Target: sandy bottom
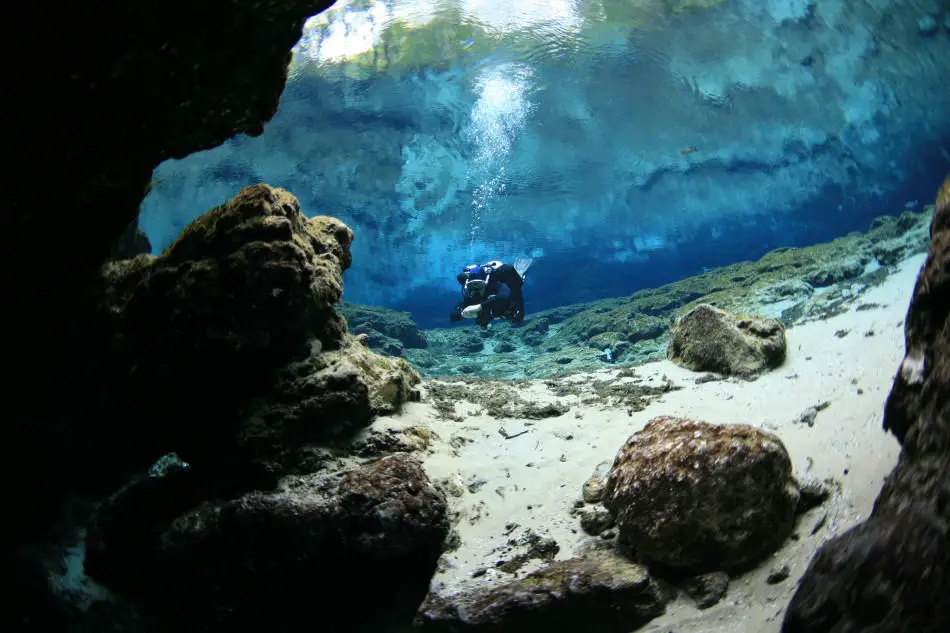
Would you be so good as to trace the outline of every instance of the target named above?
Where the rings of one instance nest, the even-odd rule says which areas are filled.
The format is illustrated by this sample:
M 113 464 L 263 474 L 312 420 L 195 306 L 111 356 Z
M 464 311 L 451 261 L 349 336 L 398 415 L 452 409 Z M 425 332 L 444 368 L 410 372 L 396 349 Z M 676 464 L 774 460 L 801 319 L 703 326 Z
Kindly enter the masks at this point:
M 796 474 L 840 481 L 841 491 L 825 504 L 800 517 L 794 538 L 757 569 L 731 580 L 726 596 L 718 605 L 701 612 L 685 594 L 668 604 L 667 613 L 641 630 L 688 632 L 746 631 L 760 633 L 779 631 L 783 611 L 816 548 L 867 516 L 884 478 L 894 465 L 900 448 L 894 438 L 882 430 L 882 407 L 903 354 L 903 320 L 923 255 L 910 258 L 880 286 L 870 289 L 846 314 L 792 328 L 787 332 L 788 352 L 784 365 L 754 381 L 721 380 L 696 384 L 699 375 L 662 360 L 635 368 L 629 380 L 657 386 L 667 381 L 680 388 L 657 397 L 641 412 L 580 403 L 578 396 L 555 397 L 543 381 L 532 381 L 519 390 L 526 401 L 567 403 L 572 409 L 561 416 L 536 421 L 492 418 L 462 401 L 456 407 L 464 422 L 441 420 L 426 402 L 411 405 L 400 415 L 376 421 L 377 428 L 425 427 L 436 436 L 423 462 L 432 480 L 449 481 L 451 507 L 458 515 L 459 548 L 444 556 L 442 568 L 433 580 L 433 590 L 444 595 L 478 584 L 521 577 L 539 565 L 535 560 L 513 575 L 495 569 L 496 564 L 513 556 L 512 544 L 529 531 L 556 540 L 560 548 L 557 559 L 572 558 L 581 544 L 594 538 L 583 533 L 570 511 L 580 496 L 582 485 L 600 463 L 612 460 L 624 441 L 654 416 L 665 414 L 688 417 L 712 423 L 747 423 L 779 434 L 791 456 Z M 565 378 L 587 384 L 617 376 L 617 368 Z M 783 565 L 790 567 L 790 577 L 776 585 L 766 583 L 770 570 Z M 807 408 L 827 402 L 810 426 L 799 421 Z

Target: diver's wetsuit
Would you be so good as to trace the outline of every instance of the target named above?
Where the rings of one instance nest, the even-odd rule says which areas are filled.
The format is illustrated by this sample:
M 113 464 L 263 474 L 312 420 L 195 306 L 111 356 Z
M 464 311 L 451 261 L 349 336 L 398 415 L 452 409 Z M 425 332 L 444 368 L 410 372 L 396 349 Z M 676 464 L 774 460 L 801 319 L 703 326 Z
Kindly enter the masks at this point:
M 450 315 L 450 320 L 454 322 L 462 319 L 462 310 L 469 306 L 478 304 L 482 306 L 476 318 L 476 323 L 484 328 L 495 318 L 503 318 L 512 323 L 519 324 L 523 322 L 524 316 L 524 304 L 522 291 L 523 279 L 511 264 L 502 264 L 493 269 L 488 276 L 486 291 L 481 299 L 469 297 L 464 292 L 465 283 L 468 279 L 467 272 L 462 272 L 456 277 L 463 290 L 462 301 L 457 304 Z

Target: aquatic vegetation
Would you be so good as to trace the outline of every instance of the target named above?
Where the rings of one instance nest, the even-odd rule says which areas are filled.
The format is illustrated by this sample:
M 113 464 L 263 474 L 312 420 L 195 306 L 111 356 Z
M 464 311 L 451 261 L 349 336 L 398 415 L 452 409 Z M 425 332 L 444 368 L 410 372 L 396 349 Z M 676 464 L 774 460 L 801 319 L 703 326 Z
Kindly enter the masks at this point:
M 602 349 L 609 345 L 619 364 L 635 364 L 666 357 L 670 328 L 677 318 L 703 304 L 760 317 L 777 319 L 784 327 L 841 313 L 865 292 L 887 278 L 889 268 L 904 257 L 925 251 L 933 208 L 928 206 L 923 212 L 878 217 L 872 221 L 869 230 L 808 247 L 776 249 L 755 262 L 742 262 L 707 271 L 660 287 L 642 290 L 629 296 L 564 306 L 530 315 L 521 328 L 499 326 L 485 333 L 466 328 L 440 328 L 423 331 L 430 346 L 426 350 L 407 349 L 404 356 L 427 376 L 460 375 L 518 378 L 551 376 L 605 367 Z

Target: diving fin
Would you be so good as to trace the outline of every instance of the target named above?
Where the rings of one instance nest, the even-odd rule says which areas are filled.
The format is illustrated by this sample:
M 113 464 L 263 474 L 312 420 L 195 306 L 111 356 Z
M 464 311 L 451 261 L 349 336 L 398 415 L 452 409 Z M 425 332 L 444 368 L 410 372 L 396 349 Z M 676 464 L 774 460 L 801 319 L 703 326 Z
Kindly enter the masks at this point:
M 534 261 L 533 258 L 516 258 L 514 261 L 513 266 L 518 274 L 524 280 L 526 273 Z

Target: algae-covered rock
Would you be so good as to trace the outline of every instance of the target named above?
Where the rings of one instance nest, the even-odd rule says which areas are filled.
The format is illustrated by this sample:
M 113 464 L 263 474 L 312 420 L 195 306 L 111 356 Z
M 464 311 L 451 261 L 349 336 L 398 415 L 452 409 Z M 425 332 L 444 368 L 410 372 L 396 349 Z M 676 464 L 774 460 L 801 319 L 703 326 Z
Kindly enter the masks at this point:
M 425 632 L 520 633 L 527 631 L 544 631 L 548 633 L 575 633 L 579 631 L 602 633 L 628 633 L 665 612 L 664 601 L 660 591 L 643 567 L 611 554 L 598 552 L 586 557 L 551 563 L 519 580 L 492 587 L 471 590 L 457 595 L 442 597 L 430 593 L 421 606 L 416 619 L 416 626 Z
M 778 320 L 732 314 L 707 304 L 701 304 L 679 319 L 671 330 L 668 358 L 678 364 L 694 371 L 710 371 L 731 375 L 750 377 L 781 364 L 785 358 L 786 344 L 784 327 Z
M 805 272 L 803 280 L 815 287 L 827 287 L 840 282 L 860 276 L 864 271 L 866 266 L 872 259 L 869 254 L 863 253 L 859 255 L 837 259 L 825 262 Z
M 572 343 L 586 344 L 599 349 L 617 346 L 620 342 L 635 343 L 661 336 L 669 326 L 669 319 L 638 312 L 627 306 L 611 308 L 606 306 L 602 309 L 585 311 L 566 320 L 560 327 L 558 334 L 559 338 Z
M 369 425 L 376 416 L 394 414 L 403 403 L 419 399 L 418 385 L 421 378 L 404 359 L 382 356 L 371 351 L 351 336 L 346 336 L 340 349 L 319 351 L 302 361 L 290 364 L 280 371 L 271 391 L 266 396 L 251 403 L 243 419 L 238 441 L 243 456 L 266 464 L 279 472 L 294 471 L 302 467 L 308 444 L 352 436 L 357 431 Z
M 86 399 L 94 409 L 82 414 L 96 417 L 98 424 L 83 441 L 89 451 L 123 442 L 125 449 L 118 458 L 144 468 L 158 455 L 176 451 L 189 463 L 221 452 L 222 444 L 234 433 L 247 400 L 269 391 L 278 370 L 306 355 L 314 339 L 325 350 L 338 349 L 345 338 L 346 324 L 333 308 L 343 292 L 342 272 L 351 264 L 352 231 L 337 219 L 322 216 L 307 220 L 291 193 L 262 184 L 243 189 L 231 200 L 193 221 L 160 256 L 140 255 L 132 259 L 104 265 L 97 294 L 98 322 L 86 331 L 91 359 L 77 378 L 98 396 Z
M 791 473 L 791 461 L 779 437 L 746 425 L 716 425 L 663 415 L 652 419 L 644 429 L 632 435 L 618 453 L 607 480 L 603 503 L 615 516 L 622 536 L 644 559 L 682 570 L 700 572 L 741 568 L 775 551 L 792 531 L 799 494 Z
M 550 326 L 550 319 L 543 317 L 530 319 L 521 329 L 520 334 L 523 341 L 526 345 L 534 347 L 539 346 L 544 341 L 548 334 Z
M 389 611 L 407 623 L 425 595 L 449 527 L 445 497 L 430 483 L 420 463 L 405 454 L 398 454 L 346 471 L 287 478 L 275 489 L 222 498 L 186 476 L 146 479 L 126 487 L 99 507 L 89 534 L 86 570 L 96 580 L 163 612 L 177 630 L 292 630 L 291 626 L 319 611 L 322 625 L 333 631 L 360 624 Z M 373 593 L 373 609 L 340 609 L 340 605 L 351 599 L 354 586 Z
M 307 219 L 300 211 L 295 197 L 283 190 L 259 185 L 243 189 L 235 198 L 194 221 L 163 254 L 110 263 L 103 268 L 99 299 L 103 323 L 102 341 L 97 343 L 97 363 L 88 373 L 89 387 L 100 390 L 100 436 L 85 439 L 91 451 L 100 442 L 129 437 L 123 459 L 140 463 L 172 451 L 197 467 L 221 467 L 243 471 L 239 464 L 263 466 L 273 475 L 310 470 L 312 464 L 301 457 L 310 444 L 352 434 L 377 416 L 394 413 L 403 402 L 416 398 L 419 377 L 404 360 L 379 356 L 346 331 L 346 323 L 333 309 L 343 292 L 342 272 L 350 265 L 353 234 L 341 221 L 323 216 Z
M 351 331 L 355 333 L 365 333 L 369 335 L 370 347 L 376 351 L 392 355 L 402 355 L 402 348 L 421 349 L 428 347 L 428 340 L 408 313 L 376 307 L 341 302 L 336 308 L 345 318 Z

